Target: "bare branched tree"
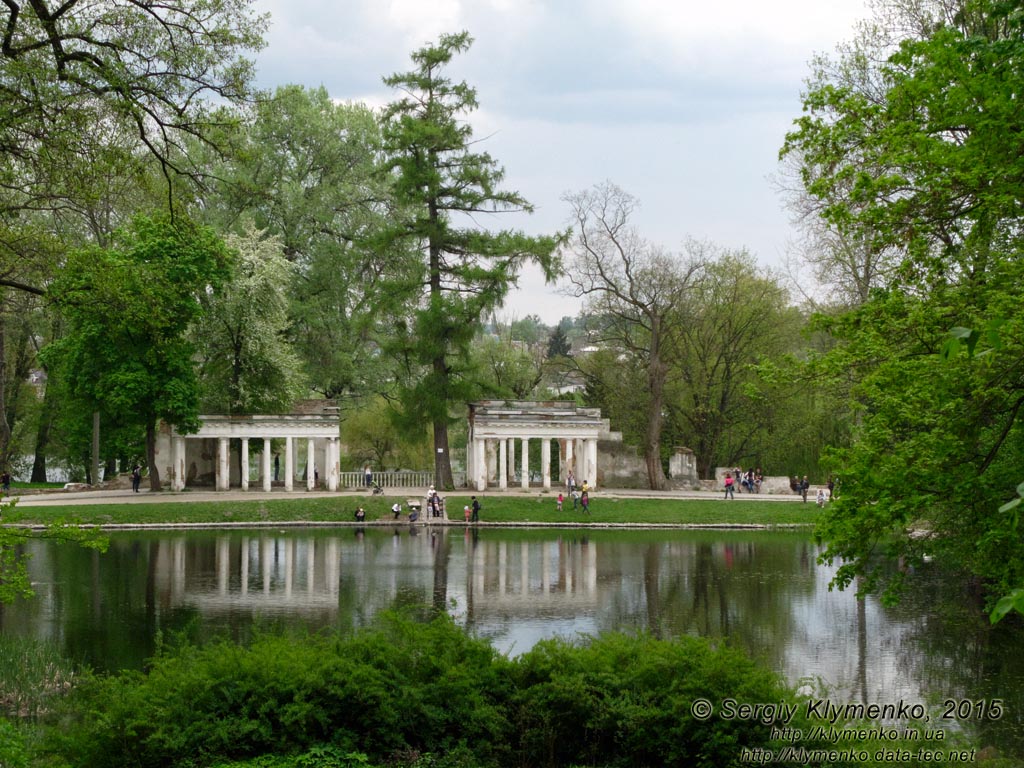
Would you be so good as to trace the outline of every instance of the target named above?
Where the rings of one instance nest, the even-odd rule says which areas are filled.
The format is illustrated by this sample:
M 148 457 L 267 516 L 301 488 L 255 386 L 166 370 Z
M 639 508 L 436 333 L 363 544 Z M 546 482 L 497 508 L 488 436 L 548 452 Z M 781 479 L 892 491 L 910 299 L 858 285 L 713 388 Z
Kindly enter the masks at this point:
M 685 261 L 643 238 L 629 222 L 638 204 L 635 198 L 612 183 L 606 182 L 589 190 L 568 195 L 564 199 L 571 205 L 574 237 L 567 250 L 566 259 L 570 294 L 585 299 L 585 310 L 599 319 L 600 342 L 616 347 L 632 360 L 644 366 L 646 374 L 646 426 L 643 450 L 650 488 L 664 488 L 665 478 L 661 460 L 661 436 L 665 413 L 665 387 L 670 357 L 677 352 L 677 332 L 686 315 L 689 289 L 702 272 L 703 264 L 697 260 Z

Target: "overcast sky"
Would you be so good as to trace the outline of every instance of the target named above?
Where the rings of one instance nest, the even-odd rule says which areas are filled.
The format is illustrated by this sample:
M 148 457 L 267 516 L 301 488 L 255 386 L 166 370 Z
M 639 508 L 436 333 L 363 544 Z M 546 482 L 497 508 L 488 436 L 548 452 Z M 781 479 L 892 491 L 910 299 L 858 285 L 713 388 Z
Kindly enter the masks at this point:
M 271 15 L 268 45 L 257 57 L 259 86 L 268 88 L 287 83 L 326 87 L 333 98 L 382 105 L 395 96 L 380 82 L 383 75 L 411 70 L 410 52 L 446 33 L 468 30 L 476 42 L 452 63 L 450 74 L 475 86 L 481 107 L 472 119 L 476 136 L 506 171 L 506 188 L 520 192 L 537 208 L 533 216 L 501 216 L 496 224 L 540 234 L 566 228 L 568 209 L 561 197 L 609 179 L 639 199 L 642 207 L 633 220 L 645 238 L 677 251 L 687 237 L 706 239 L 728 248 L 747 248 L 764 266 L 779 267 L 792 234 L 788 216 L 770 182 L 785 133 L 800 114 L 800 94 L 811 57 L 852 36 L 854 22 L 867 14 L 862 0 L 476 0 L 257 0 L 255 7 Z M 550 325 L 581 307 L 529 271 L 506 306 L 506 318 L 536 313 Z

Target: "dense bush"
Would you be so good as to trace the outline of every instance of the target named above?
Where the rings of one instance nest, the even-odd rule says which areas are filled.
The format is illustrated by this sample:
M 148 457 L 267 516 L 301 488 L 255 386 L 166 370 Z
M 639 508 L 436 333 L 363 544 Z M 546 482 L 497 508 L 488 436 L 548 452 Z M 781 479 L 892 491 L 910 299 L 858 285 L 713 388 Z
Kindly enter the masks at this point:
M 391 765 L 410 766 L 721 766 L 736 763 L 740 745 L 763 746 L 768 740 L 767 727 L 760 723 L 693 720 L 689 708 L 695 696 L 717 701 L 728 695 L 743 701 L 778 701 L 789 696 L 776 678 L 737 653 L 691 637 L 675 642 L 613 634 L 580 644 L 547 640 L 514 661 L 497 653 L 486 641 L 472 638 L 445 616 L 424 624 L 390 615 L 373 628 L 348 637 L 261 636 L 245 647 L 226 642 L 178 649 L 155 658 L 148 672 L 88 678 L 79 685 L 49 735 L 54 755 L 77 767 L 224 766 L 250 767 Z
M 578 646 L 555 640 L 542 642 L 521 658 L 515 669 L 516 687 L 513 710 L 517 713 L 518 744 L 524 765 L 570 765 L 576 763 L 607 766 L 726 766 L 735 762 L 740 746 L 763 746 L 769 742 L 769 727 L 759 722 L 731 722 L 714 717 L 706 721 L 694 720 L 689 707 L 699 697 L 715 703 L 728 696 L 744 702 L 770 702 L 788 698 L 774 674 L 753 664 L 737 650 L 711 647 L 705 640 L 689 637 L 671 642 L 612 633 Z

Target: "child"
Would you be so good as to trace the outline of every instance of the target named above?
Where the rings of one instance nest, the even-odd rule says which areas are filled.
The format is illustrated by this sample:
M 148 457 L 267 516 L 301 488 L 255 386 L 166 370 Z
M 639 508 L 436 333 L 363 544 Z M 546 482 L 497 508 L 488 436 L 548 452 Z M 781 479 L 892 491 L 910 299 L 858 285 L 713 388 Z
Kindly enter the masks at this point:
M 818 507 L 823 507 L 825 503 L 826 499 L 825 493 L 823 489 L 819 489 L 817 492 L 817 497 L 816 502 Z
M 560 492 L 557 497 L 556 512 L 562 512 L 563 502 L 564 498 L 562 493 Z
M 469 505 L 464 506 L 464 514 L 465 524 L 469 524 L 471 516 L 471 509 Z

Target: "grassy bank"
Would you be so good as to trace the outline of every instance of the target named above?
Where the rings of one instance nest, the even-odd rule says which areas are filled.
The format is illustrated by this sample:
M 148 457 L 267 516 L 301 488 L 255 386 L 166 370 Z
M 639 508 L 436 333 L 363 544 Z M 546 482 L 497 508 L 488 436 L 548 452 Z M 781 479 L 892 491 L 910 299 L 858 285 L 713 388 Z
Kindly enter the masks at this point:
M 312 497 L 249 501 L 232 499 L 223 501 L 121 503 L 100 505 L 16 507 L 3 516 L 6 523 L 50 523 L 61 520 L 100 525 L 111 524 L 309 523 L 313 522 L 354 523 L 354 511 L 358 505 L 365 509 L 367 524 L 384 524 L 393 522 L 391 507 L 395 501 L 405 502 L 405 498 L 377 497 Z M 597 495 L 592 498 L 589 516 L 567 503 L 559 514 L 551 497 L 482 496 L 481 522 L 509 524 L 521 523 L 572 524 L 760 525 L 764 526 L 814 524 L 820 513 L 814 504 L 799 501 L 763 503 L 750 500 L 613 498 Z M 469 495 L 446 495 L 449 518 L 462 523 L 464 505 L 469 504 Z

